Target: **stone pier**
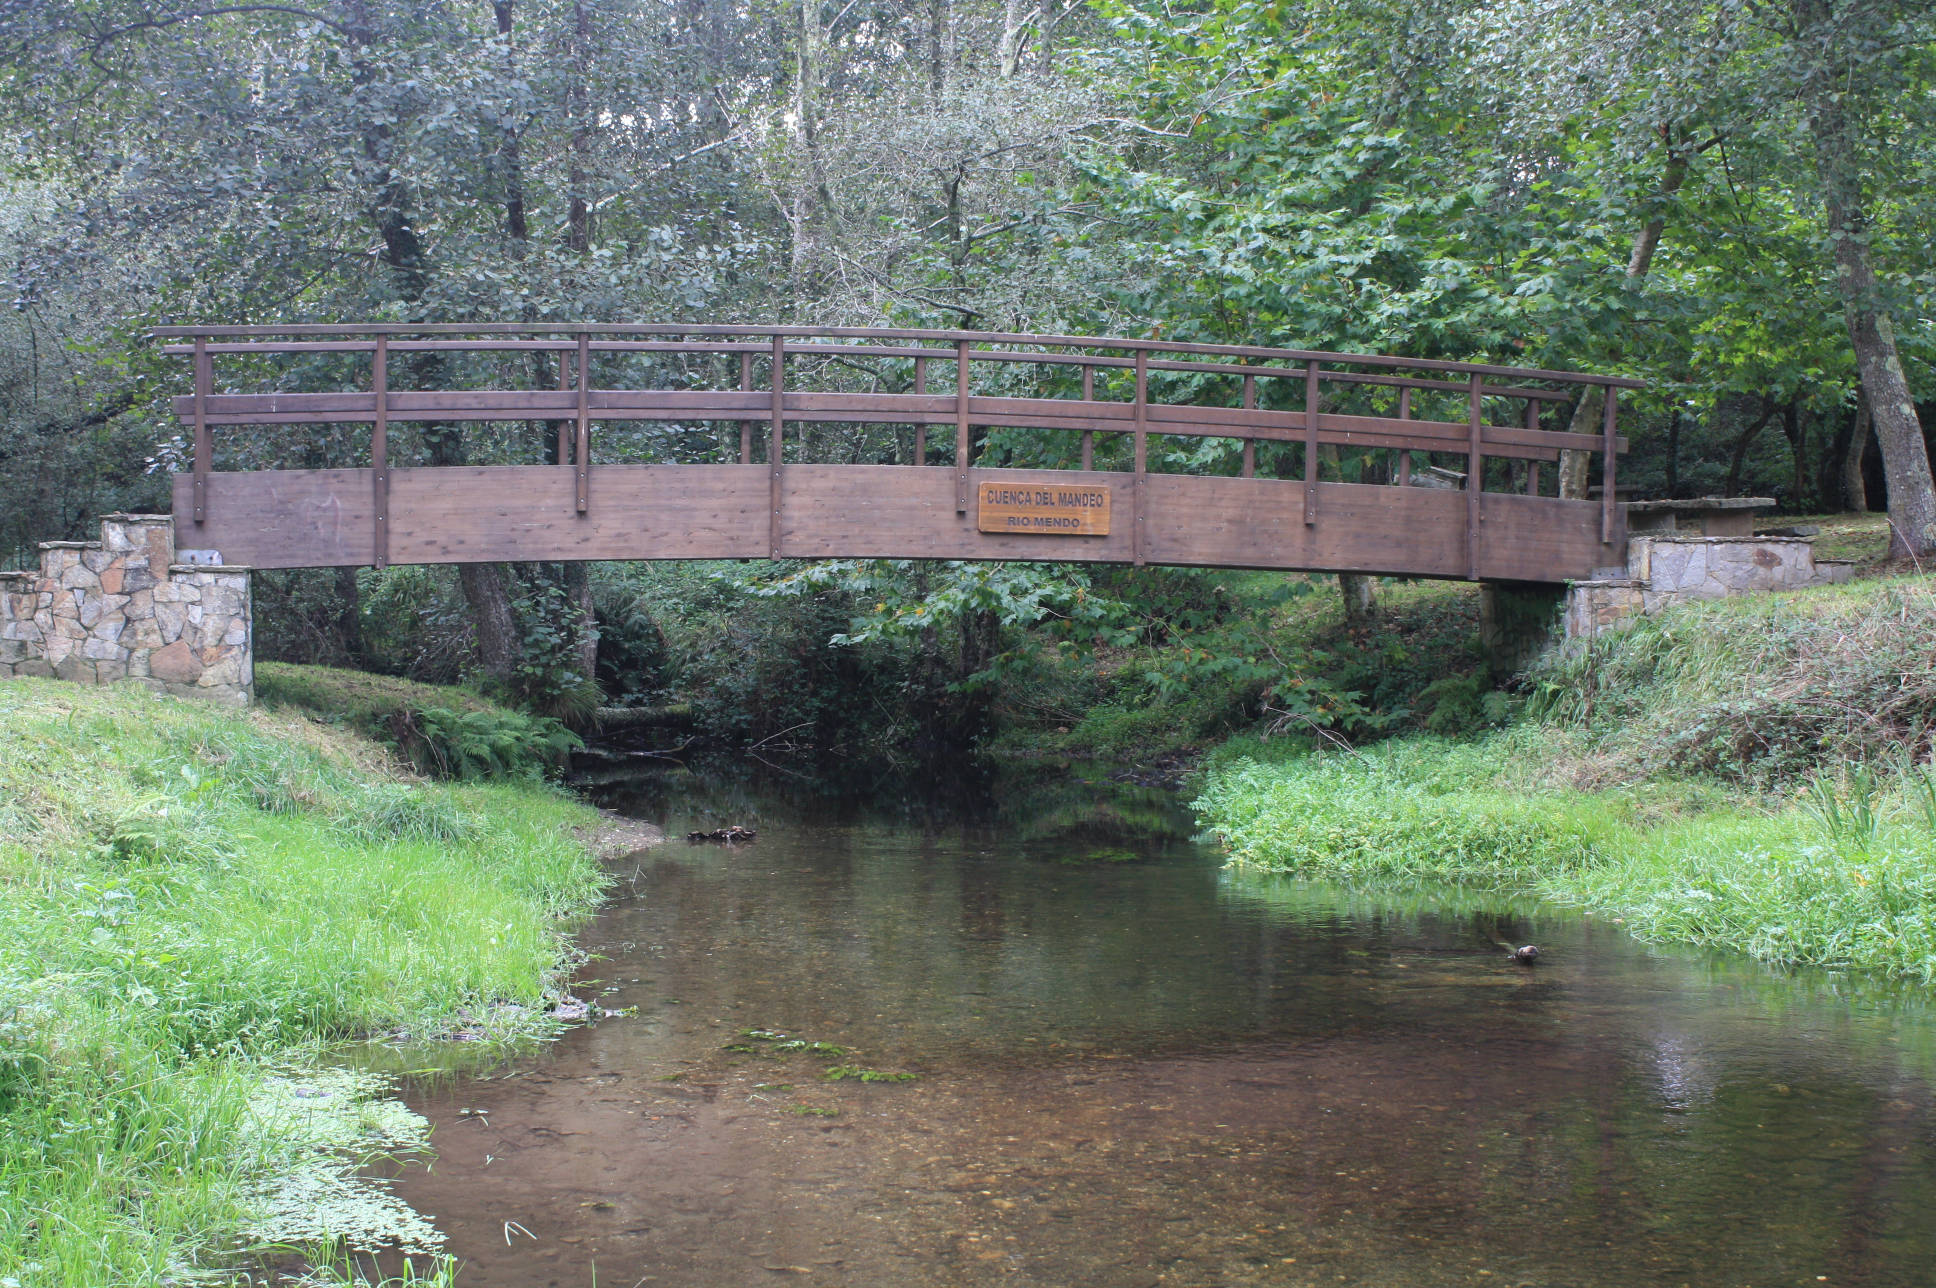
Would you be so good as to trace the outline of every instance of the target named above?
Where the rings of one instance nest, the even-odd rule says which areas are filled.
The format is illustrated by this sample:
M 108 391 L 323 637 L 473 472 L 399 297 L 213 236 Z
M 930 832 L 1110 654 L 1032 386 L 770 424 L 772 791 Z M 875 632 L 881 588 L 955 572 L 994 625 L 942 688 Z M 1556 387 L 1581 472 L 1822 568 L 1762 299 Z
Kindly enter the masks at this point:
M 43 543 L 39 572 L 0 572 L 0 679 L 37 676 L 94 684 L 132 681 L 162 692 L 246 707 L 253 699 L 252 615 L 250 569 L 178 562 L 172 516 L 116 514 L 103 518 L 99 541 Z
M 1611 569 L 1595 579 L 1572 583 L 1566 596 L 1565 631 L 1568 638 L 1589 637 L 1641 615 L 1651 615 L 1672 604 L 1846 582 L 1854 575 L 1853 561 L 1815 558 L 1812 538 L 1785 536 L 1711 536 L 1631 534 L 1625 569 Z

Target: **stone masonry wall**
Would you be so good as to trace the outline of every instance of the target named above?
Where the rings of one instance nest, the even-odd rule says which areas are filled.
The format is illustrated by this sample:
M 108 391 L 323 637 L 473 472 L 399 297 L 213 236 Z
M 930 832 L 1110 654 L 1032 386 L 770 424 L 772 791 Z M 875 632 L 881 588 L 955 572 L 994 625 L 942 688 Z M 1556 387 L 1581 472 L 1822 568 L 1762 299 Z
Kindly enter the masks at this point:
M 100 541 L 43 543 L 40 572 L 0 572 L 0 678 L 43 676 L 84 683 L 137 682 L 159 691 L 246 707 L 253 699 L 251 572 L 244 568 L 177 564 L 171 516 L 116 514 L 102 519 Z
M 1671 604 L 1761 592 L 1790 590 L 1849 581 L 1855 567 L 1848 561 L 1815 559 L 1812 539 L 1804 537 L 1717 537 L 1631 535 L 1625 575 L 1573 583 L 1567 595 L 1564 630 L 1568 638 L 1588 637 L 1640 615 L 1650 615 Z

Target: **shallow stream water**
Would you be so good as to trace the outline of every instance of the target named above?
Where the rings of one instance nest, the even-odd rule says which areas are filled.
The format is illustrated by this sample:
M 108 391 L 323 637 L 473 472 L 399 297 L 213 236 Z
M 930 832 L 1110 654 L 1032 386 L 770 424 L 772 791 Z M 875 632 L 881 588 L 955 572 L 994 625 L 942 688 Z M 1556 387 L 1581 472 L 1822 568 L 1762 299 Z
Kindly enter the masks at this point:
M 998 1284 L 1112 1288 L 1170 1285 L 1774 1286 L 1936 1284 L 1936 1023 L 1915 994 L 1811 972 L 1787 977 L 1738 959 L 1637 945 L 1614 923 L 1452 891 L 1378 895 L 1226 869 L 1171 799 L 1104 781 L 1039 782 L 969 813 L 879 812 L 685 780 L 624 789 L 608 801 L 677 835 L 731 823 L 758 828 L 757 842 L 736 847 L 673 840 L 619 864 L 620 896 L 581 936 L 593 954 L 578 995 L 637 1013 L 579 1028 L 540 1054 L 488 1076 L 418 1089 L 411 1104 L 434 1121 L 435 1165 L 409 1169 L 397 1191 L 448 1231 L 466 1288 L 839 1284 L 886 1288 Z M 1510 963 L 1501 945 L 1531 942 L 1545 954 L 1532 969 Z M 840 1068 L 912 1080 L 829 1079 Z

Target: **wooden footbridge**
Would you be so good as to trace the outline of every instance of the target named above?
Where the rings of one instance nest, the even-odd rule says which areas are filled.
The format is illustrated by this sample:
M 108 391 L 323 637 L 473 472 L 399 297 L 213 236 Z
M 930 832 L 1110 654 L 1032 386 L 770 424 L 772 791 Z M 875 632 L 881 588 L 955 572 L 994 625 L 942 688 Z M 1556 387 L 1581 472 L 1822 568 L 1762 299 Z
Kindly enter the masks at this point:
M 254 568 L 504 561 L 861 557 L 1083 561 L 1338 571 L 1535 582 L 1580 578 L 1623 559 L 1625 516 L 1615 504 L 1617 391 L 1637 383 L 1605 376 L 1378 356 L 1132 339 L 945 331 L 704 326 L 365 326 L 161 327 L 165 351 L 192 359 L 193 390 L 173 403 L 192 436 L 192 468 L 174 478 L 178 542 Z M 1601 461 L 1601 500 L 1558 499 L 1542 466 L 1565 450 L 1593 452 Z M 1600 435 L 1549 429 L 1589 386 L 1605 391 Z M 456 422 L 484 423 L 454 452 Z

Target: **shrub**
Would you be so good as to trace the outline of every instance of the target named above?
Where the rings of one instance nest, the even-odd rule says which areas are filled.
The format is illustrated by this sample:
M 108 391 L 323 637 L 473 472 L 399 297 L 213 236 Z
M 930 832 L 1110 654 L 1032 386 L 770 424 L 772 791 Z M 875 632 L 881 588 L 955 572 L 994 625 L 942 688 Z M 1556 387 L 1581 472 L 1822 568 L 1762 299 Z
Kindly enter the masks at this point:
M 583 741 L 556 719 L 504 710 L 463 712 L 433 706 L 414 713 L 401 713 L 406 725 L 397 730 L 399 744 L 418 767 L 444 778 L 540 777 L 547 768 L 559 766 Z

